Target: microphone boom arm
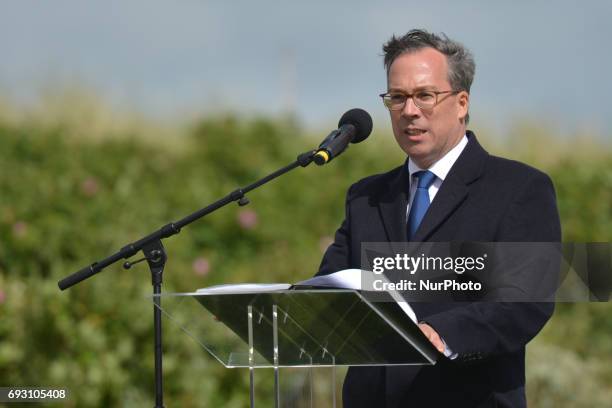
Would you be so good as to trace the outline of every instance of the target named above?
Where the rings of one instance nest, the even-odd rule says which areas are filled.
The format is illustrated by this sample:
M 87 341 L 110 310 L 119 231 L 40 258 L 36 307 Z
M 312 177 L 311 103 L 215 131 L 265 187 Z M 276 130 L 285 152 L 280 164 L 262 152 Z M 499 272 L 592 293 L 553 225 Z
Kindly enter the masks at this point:
M 250 203 L 245 194 L 298 167 L 306 167 L 313 161 L 316 150 L 301 153 L 294 162 L 274 172 L 251 184 L 230 193 L 226 196 L 211 204 L 175 222 L 171 222 L 163 226 L 157 230 L 132 243 L 128 244 L 115 253 L 80 270 L 66 277 L 58 282 L 59 289 L 64 290 L 98 273 L 107 267 L 122 259 L 126 259 L 133 256 L 145 247 L 152 243 L 179 233 L 182 228 L 232 202 L 237 201 L 240 206 Z

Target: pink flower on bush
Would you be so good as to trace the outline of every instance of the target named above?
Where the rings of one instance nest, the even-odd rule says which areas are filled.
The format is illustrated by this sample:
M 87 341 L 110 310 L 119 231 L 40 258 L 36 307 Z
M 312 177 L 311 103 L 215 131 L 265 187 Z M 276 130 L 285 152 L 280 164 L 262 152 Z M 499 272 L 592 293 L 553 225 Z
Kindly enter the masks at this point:
M 258 222 L 258 217 L 256 212 L 252 210 L 248 209 L 244 209 L 239 211 L 238 216 L 238 224 L 244 229 L 249 230 L 253 229 L 257 226 Z
M 325 252 L 329 246 L 333 243 L 333 238 L 330 236 L 322 236 L 319 240 L 319 247 L 321 251 L 321 252 Z
M 81 184 L 81 191 L 85 196 L 90 197 L 95 196 L 99 190 L 99 184 L 98 182 L 95 178 L 91 177 L 87 177 Z
M 24 237 L 27 233 L 27 231 L 28 227 L 26 223 L 22 221 L 18 221 L 14 223 L 12 228 L 13 234 L 15 237 L 20 238 Z
M 4 291 L 0 289 L 0 304 L 3 304 L 5 300 L 6 296 L 5 297 L 5 293 Z
M 204 276 L 208 274 L 210 270 L 210 264 L 208 260 L 206 258 L 202 257 L 197 257 L 192 264 L 192 268 L 195 274 L 200 276 Z

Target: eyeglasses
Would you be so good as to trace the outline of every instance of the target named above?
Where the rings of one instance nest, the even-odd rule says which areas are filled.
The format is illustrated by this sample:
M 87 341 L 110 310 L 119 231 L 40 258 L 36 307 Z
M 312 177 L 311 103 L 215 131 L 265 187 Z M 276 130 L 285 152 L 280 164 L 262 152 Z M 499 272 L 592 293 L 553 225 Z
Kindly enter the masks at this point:
M 401 92 L 392 92 L 384 93 L 379 95 L 382 99 L 385 106 L 391 111 L 398 111 L 404 109 L 406 103 L 409 98 L 412 98 L 415 105 L 422 110 L 431 110 L 444 99 L 438 99 L 438 95 L 448 93 L 455 94 L 459 92 L 453 90 L 443 91 L 437 91 L 421 90 L 423 91 L 418 91 L 413 94 L 409 94 Z

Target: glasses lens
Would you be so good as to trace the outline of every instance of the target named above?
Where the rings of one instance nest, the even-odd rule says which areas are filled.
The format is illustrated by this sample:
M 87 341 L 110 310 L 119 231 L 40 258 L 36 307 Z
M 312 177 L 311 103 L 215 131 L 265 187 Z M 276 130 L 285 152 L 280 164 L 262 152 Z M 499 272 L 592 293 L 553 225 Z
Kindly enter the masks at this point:
M 422 109 L 430 109 L 434 107 L 436 103 L 436 95 L 434 92 L 426 91 L 417 92 L 414 96 L 414 100 L 416 105 Z
M 386 107 L 391 110 L 401 110 L 405 103 L 407 98 L 406 95 L 399 93 L 390 93 L 392 94 L 387 94 L 383 96 L 383 101 Z

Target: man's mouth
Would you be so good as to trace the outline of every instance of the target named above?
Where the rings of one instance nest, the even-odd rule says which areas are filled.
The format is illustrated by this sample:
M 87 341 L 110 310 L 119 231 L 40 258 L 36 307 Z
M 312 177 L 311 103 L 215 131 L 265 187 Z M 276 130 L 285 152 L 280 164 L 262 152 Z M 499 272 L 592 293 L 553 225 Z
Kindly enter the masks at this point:
M 406 128 L 404 131 L 405 134 L 409 136 L 417 136 L 426 132 L 425 130 L 417 128 Z

